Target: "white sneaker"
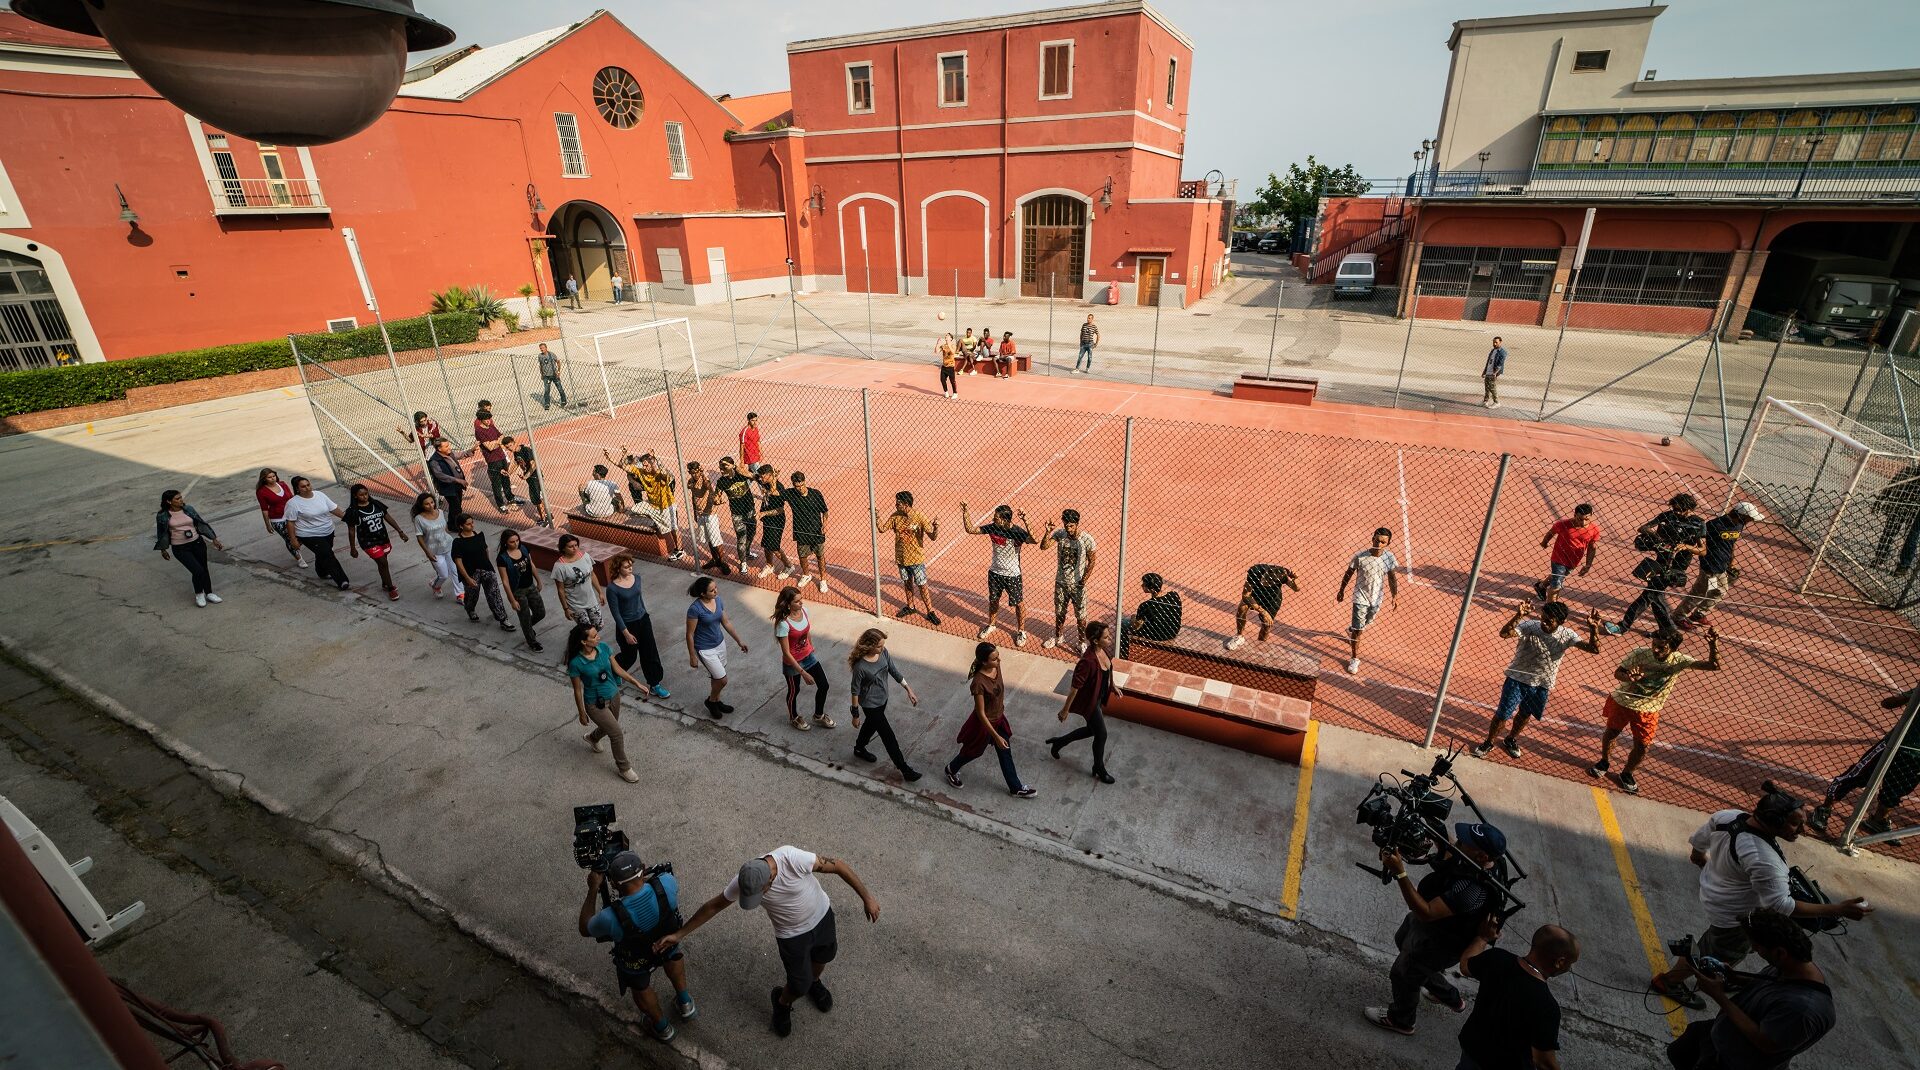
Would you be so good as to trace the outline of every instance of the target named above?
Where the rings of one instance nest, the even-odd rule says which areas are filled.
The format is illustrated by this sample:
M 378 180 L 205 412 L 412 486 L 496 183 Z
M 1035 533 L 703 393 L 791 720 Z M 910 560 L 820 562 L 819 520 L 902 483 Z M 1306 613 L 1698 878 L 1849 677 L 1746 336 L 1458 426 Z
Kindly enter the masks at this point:
M 204 608 L 208 604 L 206 595 L 195 593 L 195 602 L 198 607 Z
M 1245 636 L 1237 635 L 1227 640 L 1225 647 L 1228 650 L 1237 650 L 1244 646 L 1246 642 Z
M 773 567 L 770 565 L 764 565 L 758 572 L 759 578 L 767 578 L 773 574 Z
M 1360 667 L 1360 660 L 1357 658 L 1351 658 L 1346 664 L 1345 670 L 1349 674 L 1357 674 Z
M 634 770 L 630 768 L 619 774 L 622 779 L 629 783 L 637 783 L 640 779 L 639 774 Z
M 823 594 L 828 593 L 828 584 L 825 578 L 820 578 L 817 584 L 819 592 Z
M 776 574 L 779 579 L 784 580 L 788 579 L 793 573 L 793 569 L 785 569 L 780 571 Z
M 211 603 L 217 604 L 222 602 L 223 600 L 220 596 L 214 593 L 208 593 L 206 596 L 206 600 Z
M 979 629 L 977 633 L 977 638 L 984 640 L 995 631 L 995 626 L 990 624 Z
M 966 373 L 967 375 L 972 376 L 976 374 L 976 371 L 973 369 L 969 369 Z
M 1024 631 L 1015 632 L 1014 641 L 1014 645 L 1019 646 L 1024 645 L 1028 637 Z
M 583 734 L 583 738 L 593 752 L 598 753 L 603 752 L 603 740 L 595 737 L 592 731 Z
M 295 567 L 300 568 L 306 568 L 311 566 L 311 562 L 298 555 L 295 555 Z
M 1049 638 L 1044 640 L 1042 645 L 1044 649 L 1050 650 L 1056 648 L 1059 644 L 1057 639 L 1053 638 Z

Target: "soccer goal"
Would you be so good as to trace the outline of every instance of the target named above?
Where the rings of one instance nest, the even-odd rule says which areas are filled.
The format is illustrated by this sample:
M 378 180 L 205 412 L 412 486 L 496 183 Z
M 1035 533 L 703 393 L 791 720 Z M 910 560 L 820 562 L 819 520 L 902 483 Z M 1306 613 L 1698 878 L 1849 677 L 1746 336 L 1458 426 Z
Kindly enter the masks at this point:
M 1899 605 L 1909 585 L 1907 576 L 1896 575 L 1899 551 L 1920 507 L 1920 452 L 1819 402 L 1782 401 L 1768 396 L 1761 407 L 1734 463 L 1727 504 L 1742 499 L 1752 500 L 1808 549 L 1809 559 L 1797 591 L 1886 606 Z
M 617 416 L 620 405 L 663 394 L 668 388 L 701 390 L 701 371 L 690 321 L 685 316 L 651 321 L 589 335 L 609 418 Z

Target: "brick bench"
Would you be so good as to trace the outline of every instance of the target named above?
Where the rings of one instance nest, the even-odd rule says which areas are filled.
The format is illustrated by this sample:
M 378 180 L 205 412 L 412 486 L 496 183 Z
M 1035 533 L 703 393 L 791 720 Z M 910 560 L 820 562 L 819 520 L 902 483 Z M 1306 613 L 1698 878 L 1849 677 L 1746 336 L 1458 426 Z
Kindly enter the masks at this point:
M 1317 378 L 1289 376 L 1271 376 L 1248 373 L 1239 377 L 1233 384 L 1231 394 L 1234 398 L 1304 406 L 1313 404 L 1319 384 Z
M 1030 370 L 1030 357 L 1023 353 L 1017 353 L 1013 359 L 1013 368 L 1009 374 L 1016 374 Z M 984 367 L 997 368 L 997 361 L 993 359 L 976 359 L 973 365 L 977 368 Z M 965 374 L 964 367 L 960 369 L 960 374 Z
M 519 530 L 522 545 L 538 569 L 549 573 L 558 559 L 558 542 L 564 532 L 556 528 L 537 526 Z M 625 551 L 624 547 L 600 541 L 574 532 L 580 539 L 581 548 L 595 561 L 594 571 L 603 585 L 611 580 L 608 564 L 611 558 Z
M 1298 765 L 1312 711 L 1310 701 L 1117 658 L 1113 667 L 1114 683 L 1123 693 L 1109 702 L 1107 712 L 1113 717 Z
M 1318 659 L 1271 641 L 1263 643 L 1252 640 L 1234 652 L 1224 649 L 1224 638 L 1203 630 L 1185 628 L 1173 641 L 1159 642 L 1128 637 L 1126 655 L 1129 660 L 1183 674 L 1238 683 L 1258 691 L 1287 696 L 1309 703 L 1314 702 L 1320 668 Z
M 567 527 L 575 534 L 583 538 L 593 538 L 636 553 L 664 559 L 669 553 L 664 536 L 651 528 L 632 523 L 617 515 L 605 518 L 595 518 L 576 511 L 569 511 L 565 516 Z

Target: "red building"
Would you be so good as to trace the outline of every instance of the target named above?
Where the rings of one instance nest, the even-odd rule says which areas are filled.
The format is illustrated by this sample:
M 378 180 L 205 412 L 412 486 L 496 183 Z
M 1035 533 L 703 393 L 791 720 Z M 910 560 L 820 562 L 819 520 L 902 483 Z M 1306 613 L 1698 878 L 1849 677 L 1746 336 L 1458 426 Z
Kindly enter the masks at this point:
M 8 134 L 0 143 L 0 370 L 52 364 L 60 353 L 95 361 L 314 330 L 368 318 L 339 231 L 356 229 L 374 288 L 390 316 L 422 312 L 431 290 L 478 283 L 509 299 L 524 284 L 551 295 L 572 275 L 590 300 L 611 298 L 615 283 L 647 283 L 659 302 L 693 304 L 785 290 L 790 259 L 802 288 L 928 293 L 1015 294 L 1070 297 L 1191 303 L 1215 284 L 1224 265 L 1220 203 L 1179 177 L 1192 45 L 1143 2 L 1119 2 L 791 45 L 793 93 L 714 99 L 609 13 L 490 47 L 471 46 L 416 64 L 386 115 L 353 139 L 309 149 L 257 144 L 202 124 L 159 97 L 98 40 L 66 34 L 0 11 L 0 99 Z

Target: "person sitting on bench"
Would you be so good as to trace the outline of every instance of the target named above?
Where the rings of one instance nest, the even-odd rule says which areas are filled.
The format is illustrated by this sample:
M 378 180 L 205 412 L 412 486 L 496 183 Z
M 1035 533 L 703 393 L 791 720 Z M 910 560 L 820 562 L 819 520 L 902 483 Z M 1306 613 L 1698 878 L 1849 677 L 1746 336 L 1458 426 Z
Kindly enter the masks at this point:
M 1121 655 L 1125 657 L 1128 640 L 1135 638 L 1152 642 L 1168 642 L 1177 637 L 1182 625 L 1183 605 L 1178 592 L 1165 590 L 1164 578 L 1156 573 L 1145 573 L 1141 579 L 1142 589 L 1149 596 L 1127 620 L 1123 630 Z

